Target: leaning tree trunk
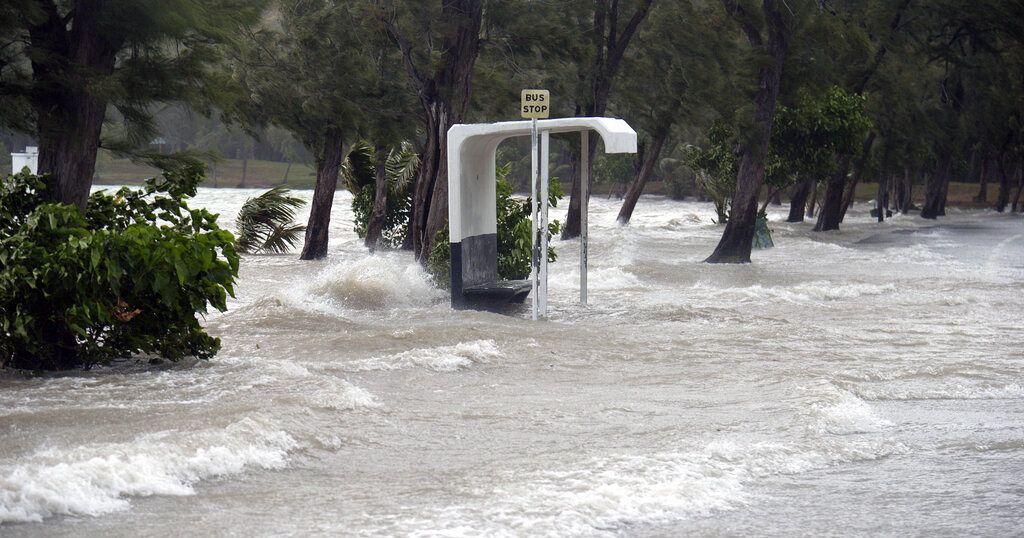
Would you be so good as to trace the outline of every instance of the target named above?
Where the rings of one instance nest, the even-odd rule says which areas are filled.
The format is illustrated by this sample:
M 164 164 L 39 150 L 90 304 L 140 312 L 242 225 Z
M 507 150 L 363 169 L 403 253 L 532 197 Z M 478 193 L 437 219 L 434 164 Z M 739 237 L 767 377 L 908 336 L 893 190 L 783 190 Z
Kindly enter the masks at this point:
M 439 99 L 428 106 L 426 139 L 414 190 L 413 202 L 409 232 L 412 236 L 413 251 L 417 259 L 424 263 L 429 257 L 434 245 L 438 231 L 442 229 L 448 217 L 447 143 L 446 139 L 447 131 L 453 123 L 449 104 Z
M 377 145 L 375 153 L 376 160 L 375 167 L 375 183 L 374 204 L 368 221 L 365 239 L 365 244 L 371 252 L 375 251 L 381 238 L 387 216 L 388 186 L 386 170 L 387 156 L 387 149 L 381 145 Z
M 768 53 L 770 61 L 762 62 L 758 70 L 759 86 L 754 98 L 753 139 L 741 145 L 739 149 L 736 186 L 733 194 L 731 213 L 722 237 L 714 252 L 705 261 L 709 263 L 749 263 L 758 209 L 758 195 L 765 176 L 765 168 L 772 128 L 772 121 L 779 93 L 783 66 L 788 50 L 785 34 L 785 22 L 775 0 L 764 0 L 762 5 L 768 34 L 765 44 L 759 31 L 744 24 L 744 30 L 753 49 L 761 49 Z M 743 8 L 732 0 L 722 0 L 727 12 L 738 15 Z
M 306 229 L 303 249 L 300 255 L 301 260 L 323 259 L 327 255 L 329 231 L 333 202 L 343 155 L 343 133 L 338 127 L 331 127 L 323 136 L 315 153 L 316 169 L 316 180 L 310 214 Z
M 441 3 L 441 14 L 446 34 L 440 41 L 438 49 L 442 51 L 439 60 L 426 67 L 415 65 L 413 44 L 389 18 L 381 18 L 385 31 L 400 49 L 407 77 L 416 91 L 424 112 L 426 139 L 414 188 L 409 230 L 412 248 L 417 259 L 426 264 L 438 233 L 444 227 L 448 217 L 447 132 L 451 125 L 461 122 L 470 101 L 474 67 L 481 43 L 480 34 L 484 3 L 478 0 L 447 0 Z
M 942 159 L 940 166 L 929 178 L 926 185 L 925 201 L 921 211 L 921 218 L 934 219 L 944 214 L 945 194 L 947 192 L 948 184 L 952 163 L 952 152 L 946 152 Z
M 872 131 L 864 143 L 860 154 L 853 167 L 853 174 L 852 179 L 848 188 L 844 195 L 838 223 L 842 223 L 849 208 L 854 202 L 856 193 L 856 189 L 862 178 L 867 165 L 867 160 L 877 134 Z
M 814 231 L 825 231 L 838 230 L 841 221 L 844 190 L 850 165 L 850 155 L 839 155 L 837 159 L 837 170 L 827 178 L 823 202 L 821 205 Z
M 32 96 L 31 103 L 37 118 L 37 136 L 39 144 L 38 173 L 51 175 L 47 197 L 52 201 L 85 207 L 94 174 L 100 135 L 107 104 L 105 100 L 92 93 L 91 89 L 113 73 L 119 42 L 109 41 L 109 36 L 100 29 L 100 0 L 80 0 L 76 5 L 73 25 L 70 31 L 54 10 L 29 29 L 33 76 L 36 85 L 45 89 Z M 67 64 L 60 62 L 60 58 L 70 59 Z
M 786 222 L 794 223 L 799 222 L 803 222 L 805 217 L 805 208 L 809 197 L 814 186 L 814 180 L 807 179 L 800 181 L 794 185 L 790 193 L 790 211 Z
M 654 137 L 644 157 L 643 162 L 633 181 L 624 196 L 624 200 L 617 218 L 617 222 L 622 225 L 628 224 L 640 196 L 655 166 L 669 134 L 669 127 L 663 127 L 654 133 Z
M 613 83 L 630 42 L 636 34 L 638 28 L 648 15 L 654 0 L 640 0 L 635 10 L 623 27 L 618 26 L 619 20 L 627 20 L 620 13 L 619 3 L 615 0 L 609 4 L 608 0 L 596 0 L 592 27 L 593 61 L 585 78 L 589 80 L 589 94 L 583 101 L 587 104 L 581 108 L 579 99 L 577 103 L 576 116 L 583 112 L 589 116 L 604 116 L 606 111 Z M 581 232 L 581 196 L 580 173 L 574 173 L 570 193 L 570 199 L 565 220 L 563 224 L 561 238 L 568 239 L 578 237 Z M 573 151 L 571 155 L 570 169 L 576 172 L 582 172 L 580 160 L 583 154 Z M 591 136 L 589 146 L 588 171 L 592 172 L 597 139 Z M 589 187 L 593 185 L 593 174 L 588 172 Z M 588 188 L 588 192 L 593 192 L 592 188 Z

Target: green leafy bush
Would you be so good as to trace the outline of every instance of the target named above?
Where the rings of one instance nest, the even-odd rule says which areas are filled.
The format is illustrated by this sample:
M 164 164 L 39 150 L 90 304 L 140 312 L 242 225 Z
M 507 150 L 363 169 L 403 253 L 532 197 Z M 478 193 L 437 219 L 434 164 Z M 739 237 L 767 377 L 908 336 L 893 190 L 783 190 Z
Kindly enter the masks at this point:
M 239 268 L 233 234 L 218 227 L 215 216 L 203 209 L 190 209 L 184 200 L 194 195 L 203 175 L 202 163 L 185 163 L 157 178 L 148 180 L 141 190 L 122 188 L 112 195 L 102 191 L 91 194 L 84 212 L 74 206 L 47 202 L 45 181 L 28 173 L 7 177 L 0 188 L 0 366 L 33 369 L 64 369 L 88 366 L 138 354 L 156 355 L 173 361 L 190 355 L 207 360 L 219 350 L 220 341 L 206 333 L 195 315 L 207 313 L 209 305 L 223 312 Z
M 386 157 L 385 170 L 388 186 L 386 217 L 381 236 L 381 246 L 392 248 L 400 248 L 407 237 L 412 204 L 412 187 L 420 164 L 419 157 L 410 142 L 404 142 L 398 147 L 391 149 Z M 376 150 L 366 142 L 359 142 L 354 146 L 343 164 L 342 171 L 347 187 L 353 194 L 352 206 L 354 219 L 354 230 L 360 238 L 365 238 L 376 195 L 375 186 L 375 170 Z
M 531 199 L 513 199 L 513 188 L 507 177 L 511 169 L 511 164 L 496 167 L 497 239 L 498 258 L 497 263 L 498 277 L 503 280 L 520 280 L 528 278 L 530 273 L 532 244 L 531 237 L 532 220 L 531 215 Z M 437 233 L 435 244 L 427 263 L 428 271 L 439 285 L 446 287 L 450 284 L 451 261 L 449 231 L 447 225 Z M 556 207 L 563 194 L 559 182 L 553 178 L 550 183 L 548 203 L 550 207 Z M 548 225 L 548 239 L 559 234 L 561 230 L 561 222 L 553 219 Z M 554 262 L 557 258 L 554 247 L 549 246 L 547 254 L 549 262 Z

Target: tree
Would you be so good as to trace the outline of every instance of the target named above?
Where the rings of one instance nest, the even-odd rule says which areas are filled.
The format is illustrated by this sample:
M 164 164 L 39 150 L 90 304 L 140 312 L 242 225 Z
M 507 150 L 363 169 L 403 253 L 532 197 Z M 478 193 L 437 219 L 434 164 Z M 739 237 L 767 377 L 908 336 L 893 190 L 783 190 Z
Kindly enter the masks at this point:
M 224 95 L 228 80 L 209 67 L 220 59 L 219 46 L 237 33 L 240 25 L 255 20 L 263 10 L 261 1 L 213 0 L 199 4 L 188 0 L 1 0 L 0 9 L 0 65 L 1 127 L 34 133 L 39 145 L 39 173 L 49 176 L 48 196 L 54 201 L 85 207 L 93 177 L 98 147 L 104 146 L 127 152 L 149 143 L 154 132 L 151 105 L 159 102 L 184 101 L 204 112 Z M 101 132 L 109 104 L 116 108 L 125 126 L 123 140 L 101 140 Z
M 592 25 L 587 25 L 585 38 L 587 58 L 586 68 L 576 73 L 580 82 L 576 96 L 576 115 L 591 116 L 604 116 L 607 110 L 614 81 L 622 65 L 625 54 L 638 29 L 650 12 L 654 0 L 635 0 L 624 2 L 622 6 L 618 0 L 594 0 L 592 15 Z M 571 167 L 574 173 L 566 219 L 562 231 L 562 239 L 578 237 L 580 233 L 581 192 L 580 181 L 580 156 L 574 152 Z M 588 162 L 592 164 L 597 142 L 595 137 L 591 137 Z
M 422 108 L 421 118 L 425 138 L 414 188 L 410 228 L 411 246 L 417 259 L 425 264 L 430 255 L 437 233 L 448 220 L 447 133 L 452 125 L 464 120 L 471 97 L 474 66 L 480 49 L 480 34 L 485 2 L 481 0 L 442 0 L 439 7 L 432 2 L 379 0 L 377 18 L 401 54 L 405 74 Z
M 273 124 L 288 130 L 298 138 L 313 156 L 316 170 L 316 182 L 301 257 L 304 261 L 327 256 L 331 212 L 344 152 L 344 138 L 370 132 L 378 139 L 394 137 L 395 125 L 401 125 L 408 113 L 395 71 L 397 59 L 384 44 L 367 12 L 368 4 L 330 0 L 283 0 L 278 3 L 275 19 L 247 31 L 248 38 L 238 52 L 237 76 L 253 99 L 242 103 L 233 111 L 249 125 Z
M 728 92 L 724 88 L 732 67 L 733 46 L 727 34 L 715 30 L 725 17 L 720 11 L 683 1 L 659 4 L 653 8 L 649 22 L 641 30 L 624 62 L 620 96 L 615 102 L 616 110 L 621 110 L 625 118 L 645 134 L 638 157 L 642 159 L 625 195 L 617 219 L 620 224 L 628 224 L 639 197 L 658 164 L 675 126 L 679 123 L 701 123 L 717 115 L 716 106 Z
M 757 215 L 758 194 L 764 178 L 772 127 L 772 119 L 778 98 L 783 67 L 788 51 L 787 33 L 790 25 L 781 5 L 774 0 L 763 0 L 759 16 L 744 3 L 734 0 L 721 0 L 725 10 L 738 23 L 758 60 L 757 74 L 758 88 L 752 97 L 753 113 L 749 126 L 737 147 L 737 171 L 736 188 L 732 198 L 732 209 L 721 240 L 712 255 L 705 261 L 711 263 L 749 263 Z

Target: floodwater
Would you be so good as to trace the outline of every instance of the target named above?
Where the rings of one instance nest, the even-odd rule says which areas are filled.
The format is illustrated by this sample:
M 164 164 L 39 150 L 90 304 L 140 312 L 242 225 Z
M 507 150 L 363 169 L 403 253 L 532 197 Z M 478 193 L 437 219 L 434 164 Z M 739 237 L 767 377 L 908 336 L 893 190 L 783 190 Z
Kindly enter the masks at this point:
M 224 535 L 469 536 L 1022 535 L 1024 530 L 1024 224 L 1020 216 L 957 210 L 938 222 L 899 216 L 878 226 L 857 206 L 839 234 L 811 234 L 810 224 L 786 225 L 781 207 L 770 212 L 777 248 L 755 253 L 751 266 L 702 265 L 720 237 L 709 205 L 643 198 L 628 229 L 613 225 L 618 202 L 593 199 L 589 307 L 577 305 L 578 242 L 555 242 L 560 260 L 551 266 L 550 320 L 533 323 L 525 310 L 511 315 L 450 311 L 445 293 L 436 289 L 405 253 L 366 254 L 352 233 L 348 193 L 338 193 L 329 261 L 303 264 L 291 256 L 246 256 L 230 312 L 209 317 L 208 329 L 223 339 L 223 351 L 211 362 L 156 366 L 125 364 L 84 373 L 41 378 L 0 377 L 0 516 L 2 537 Z M 231 220 L 249 191 L 203 190 L 197 200 Z

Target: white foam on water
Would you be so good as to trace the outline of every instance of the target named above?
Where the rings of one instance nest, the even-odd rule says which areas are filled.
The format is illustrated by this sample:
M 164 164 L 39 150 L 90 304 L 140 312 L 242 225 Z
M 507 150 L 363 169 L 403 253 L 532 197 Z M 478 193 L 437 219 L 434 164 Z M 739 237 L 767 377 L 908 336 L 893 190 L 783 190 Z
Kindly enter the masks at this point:
M 874 296 L 896 292 L 897 288 L 894 284 L 838 283 L 827 281 L 814 281 L 797 284 L 792 286 L 769 286 L 755 285 L 743 287 L 733 287 L 725 288 L 704 282 L 699 282 L 692 287 L 705 295 L 722 296 L 734 296 L 744 299 L 778 299 L 793 303 L 824 302 L 850 300 L 865 296 Z
M 902 382 L 861 384 L 851 388 L 861 398 L 880 401 L 893 400 L 897 401 L 908 400 L 974 400 L 997 399 L 1015 399 L 1024 398 L 1024 386 L 1018 383 L 1002 383 L 996 382 L 943 379 L 932 382 Z
M 377 370 L 397 370 L 412 367 L 421 367 L 440 372 L 451 372 L 470 367 L 475 363 L 483 362 L 501 356 L 500 349 L 493 340 L 477 340 L 466 342 L 461 342 L 455 345 L 415 349 L 391 355 L 373 357 L 350 362 L 346 365 L 346 369 L 358 371 Z
M 834 389 L 818 401 L 811 404 L 809 412 L 812 426 L 817 432 L 844 435 L 848 434 L 878 432 L 892 425 L 891 422 L 878 416 L 870 404 L 847 391 L 838 389 Z
M 419 264 L 397 255 L 372 255 L 353 261 L 330 265 L 318 275 L 308 289 L 310 294 L 328 299 L 348 308 L 363 309 L 379 309 L 416 306 L 426 307 L 444 298 L 445 294 L 433 285 L 430 277 Z
M 712 442 L 694 451 L 595 458 L 571 469 L 533 473 L 523 477 L 512 477 L 509 484 L 484 494 L 476 504 L 457 505 L 437 509 L 435 513 L 398 522 L 404 533 L 416 536 L 617 536 L 639 525 L 656 525 L 698 517 L 739 508 L 755 499 L 748 486 L 752 481 L 772 475 L 801 473 L 845 462 L 875 459 L 906 451 L 906 446 L 886 443 L 823 443 L 816 450 L 772 442 L 749 443 L 723 440 Z
M 271 421 L 244 418 L 224 428 L 195 431 L 166 431 L 145 435 L 126 443 L 97 443 L 66 449 L 43 449 L 13 464 L 0 465 L 0 522 L 37 522 L 56 515 L 78 515 L 95 516 L 127 509 L 131 503 L 125 496 L 174 495 L 192 495 L 194 483 L 207 478 L 235 474 L 251 467 L 269 469 L 281 468 L 286 464 L 288 453 L 299 446 L 298 441 Z

